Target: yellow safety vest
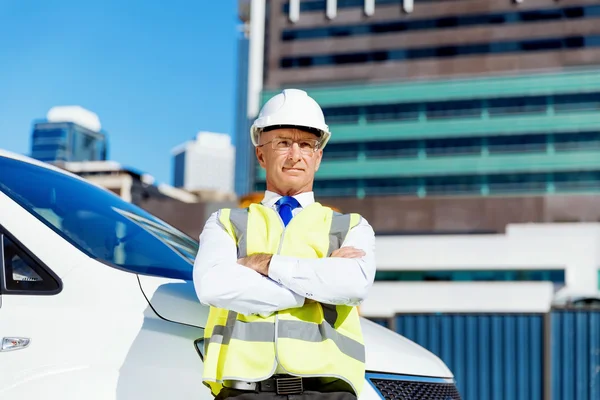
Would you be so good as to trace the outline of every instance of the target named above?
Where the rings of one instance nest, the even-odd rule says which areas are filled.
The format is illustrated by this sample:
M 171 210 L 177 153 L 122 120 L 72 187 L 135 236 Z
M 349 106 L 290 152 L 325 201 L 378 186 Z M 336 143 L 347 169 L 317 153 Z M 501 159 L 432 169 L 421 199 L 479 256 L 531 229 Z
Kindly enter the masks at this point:
M 325 382 L 337 379 L 347 382 L 358 396 L 363 389 L 365 369 L 365 348 L 357 308 L 353 306 L 323 304 L 311 301 L 302 307 L 279 311 L 267 317 L 256 315 L 243 315 L 229 310 L 211 307 L 204 336 L 204 365 L 203 380 L 215 396 L 221 391 L 225 380 L 260 381 L 272 376 L 278 363 L 291 375 L 306 377 L 322 377 Z M 348 231 L 360 221 L 360 214 L 339 214 L 318 203 L 313 203 L 298 213 L 285 228 L 279 215 L 274 209 L 258 204 L 251 204 L 247 209 L 223 209 L 219 211 L 219 222 L 237 244 L 239 258 L 258 253 L 264 253 L 307 258 L 318 258 L 327 257 L 342 244 Z

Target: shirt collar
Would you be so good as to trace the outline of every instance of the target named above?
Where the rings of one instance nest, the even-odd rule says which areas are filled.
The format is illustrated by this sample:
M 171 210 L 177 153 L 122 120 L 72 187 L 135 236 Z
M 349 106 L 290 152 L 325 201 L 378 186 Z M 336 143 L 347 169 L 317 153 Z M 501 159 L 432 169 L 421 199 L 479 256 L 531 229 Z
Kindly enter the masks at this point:
M 271 208 L 276 208 L 275 203 L 282 197 L 280 194 L 267 190 L 263 199 L 260 203 L 264 205 Z M 293 196 L 300 204 L 300 207 L 305 208 L 310 204 L 314 203 L 314 192 L 310 191 L 311 192 L 304 192 L 297 195 Z

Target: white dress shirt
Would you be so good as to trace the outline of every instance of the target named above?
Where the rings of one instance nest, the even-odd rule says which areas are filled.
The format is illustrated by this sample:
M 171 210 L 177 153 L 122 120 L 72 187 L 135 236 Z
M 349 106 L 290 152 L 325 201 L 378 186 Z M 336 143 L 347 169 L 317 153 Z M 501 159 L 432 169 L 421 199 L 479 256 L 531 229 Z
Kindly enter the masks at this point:
M 219 225 L 217 211 L 210 216 L 199 238 L 199 250 L 194 264 L 193 279 L 198 297 L 202 303 L 220 308 L 228 309 L 245 315 L 256 314 L 267 316 L 276 311 L 303 306 L 306 297 L 322 303 L 341 305 L 359 305 L 365 298 L 373 282 L 375 273 L 375 239 L 373 229 L 364 218 L 348 232 L 342 246 L 350 246 L 363 250 L 366 254 L 361 258 L 349 258 L 331 257 L 315 259 L 273 255 L 269 267 L 268 278 L 249 268 L 237 263 L 237 251 L 236 244 L 224 229 Z M 301 206 L 293 210 L 294 216 L 314 201 L 313 191 L 294 196 Z M 281 196 L 267 190 L 262 204 L 277 210 L 276 203 Z

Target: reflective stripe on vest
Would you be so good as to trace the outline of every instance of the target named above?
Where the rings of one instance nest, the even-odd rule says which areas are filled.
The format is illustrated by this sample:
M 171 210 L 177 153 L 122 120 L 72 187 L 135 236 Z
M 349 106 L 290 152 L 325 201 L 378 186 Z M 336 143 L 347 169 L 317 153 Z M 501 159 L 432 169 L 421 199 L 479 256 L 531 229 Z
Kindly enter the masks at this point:
M 205 352 L 204 381 L 216 396 L 221 389 L 224 380 L 259 381 L 270 377 L 274 372 L 278 362 L 291 375 L 327 377 L 344 379 L 359 396 L 364 383 L 365 361 L 365 350 L 357 308 L 350 306 L 339 306 L 310 302 L 299 308 L 283 310 L 266 317 L 239 314 L 228 310 L 211 307 L 205 334 Z M 358 224 L 361 217 L 357 214 L 339 214 L 314 202 L 295 216 L 285 228 L 276 210 L 254 203 L 247 209 L 224 209 L 219 212 L 219 223 L 237 244 L 238 258 L 257 253 L 277 254 L 308 258 L 326 257 L 341 246 L 349 230 Z

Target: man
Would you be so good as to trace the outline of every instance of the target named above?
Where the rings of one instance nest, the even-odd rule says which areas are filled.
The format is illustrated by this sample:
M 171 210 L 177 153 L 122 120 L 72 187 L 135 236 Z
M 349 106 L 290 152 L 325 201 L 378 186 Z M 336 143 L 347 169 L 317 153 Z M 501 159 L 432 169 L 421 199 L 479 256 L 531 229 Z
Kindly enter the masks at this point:
M 319 167 L 330 133 L 319 105 L 302 90 L 288 89 L 272 98 L 265 104 L 250 131 L 258 162 L 266 172 L 266 194 L 261 204 L 253 204 L 245 209 L 223 209 L 211 215 L 200 236 L 200 245 L 194 268 L 194 282 L 200 301 L 211 306 L 204 337 L 204 382 L 218 399 L 236 397 L 240 400 L 267 397 L 274 399 L 295 395 L 297 399 L 317 396 L 329 400 L 353 400 L 360 394 L 364 383 L 365 353 L 357 306 L 363 301 L 374 280 L 374 232 L 365 219 L 356 214 L 338 214 L 314 201 L 312 189 L 315 173 Z

